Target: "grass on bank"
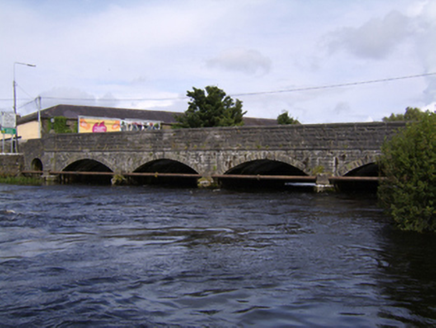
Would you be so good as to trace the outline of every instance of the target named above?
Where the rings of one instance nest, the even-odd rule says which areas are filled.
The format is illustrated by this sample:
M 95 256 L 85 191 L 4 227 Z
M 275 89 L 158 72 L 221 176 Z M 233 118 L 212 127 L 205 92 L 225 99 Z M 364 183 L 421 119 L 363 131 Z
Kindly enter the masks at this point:
M 42 185 L 43 180 L 41 178 L 37 177 L 14 176 L 13 176 L 0 176 L 0 183 L 3 184 L 25 185 Z

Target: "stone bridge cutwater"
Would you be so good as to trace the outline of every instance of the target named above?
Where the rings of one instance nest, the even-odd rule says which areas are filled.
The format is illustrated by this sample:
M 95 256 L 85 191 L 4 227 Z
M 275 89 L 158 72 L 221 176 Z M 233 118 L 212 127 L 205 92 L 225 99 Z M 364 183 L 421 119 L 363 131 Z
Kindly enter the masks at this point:
M 254 175 L 307 177 L 322 173 L 332 177 L 357 176 L 377 176 L 378 172 L 376 161 L 381 152 L 381 145 L 399 129 L 405 126 L 405 122 L 352 123 L 289 125 L 280 125 L 269 127 L 234 127 L 166 130 L 138 132 L 125 132 L 82 134 L 54 134 L 41 139 L 29 140 L 20 144 L 20 149 L 24 157 L 24 170 L 36 170 L 43 171 L 47 174 L 55 172 L 106 172 L 114 175 L 139 177 L 146 174 L 172 174 L 209 180 L 233 176 Z

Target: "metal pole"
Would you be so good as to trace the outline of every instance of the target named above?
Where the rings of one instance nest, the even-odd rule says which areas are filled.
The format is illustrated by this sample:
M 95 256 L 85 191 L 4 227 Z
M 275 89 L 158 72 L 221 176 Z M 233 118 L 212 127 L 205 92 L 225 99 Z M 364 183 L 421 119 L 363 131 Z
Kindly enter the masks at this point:
M 14 72 L 13 89 L 13 106 L 14 114 L 17 115 L 16 102 L 16 90 L 15 73 L 15 64 L 14 66 Z
M 19 62 L 14 62 L 13 69 L 13 96 L 14 98 L 13 103 L 13 107 L 15 116 L 17 116 L 16 99 L 16 90 L 15 71 L 15 65 L 17 64 L 32 67 L 36 67 L 36 65 L 32 64 L 25 63 Z M 19 150 L 18 145 L 18 130 L 16 125 L 15 127 L 15 140 L 16 144 L 15 145 L 16 152 L 17 154 Z M 13 140 L 13 139 L 11 136 L 11 145 Z
M 14 96 L 13 102 L 13 106 L 15 117 L 15 122 L 17 121 L 16 119 L 17 115 L 16 102 L 16 91 L 15 72 L 15 62 L 14 64 L 14 68 L 13 87 L 13 98 Z M 15 125 L 15 129 L 16 129 L 15 133 L 16 145 L 16 153 L 18 153 L 18 146 L 17 142 L 18 138 L 17 137 L 18 133 L 16 123 Z M 13 153 L 13 135 L 11 135 L 11 153 Z
M 3 131 L 2 133 L 2 137 L 3 135 L 2 142 L 2 152 L 4 155 L 5 151 L 4 149 L 5 147 L 5 137 Z M 3 123 L 3 115 L 4 115 L 2 111 L 1 113 L 1 119 L 0 128 L 2 128 L 2 126 L 1 126 Z
M 38 138 L 40 139 L 42 136 L 41 119 L 41 112 L 40 114 L 41 108 L 41 98 L 39 95 L 36 99 L 37 103 L 38 117 Z

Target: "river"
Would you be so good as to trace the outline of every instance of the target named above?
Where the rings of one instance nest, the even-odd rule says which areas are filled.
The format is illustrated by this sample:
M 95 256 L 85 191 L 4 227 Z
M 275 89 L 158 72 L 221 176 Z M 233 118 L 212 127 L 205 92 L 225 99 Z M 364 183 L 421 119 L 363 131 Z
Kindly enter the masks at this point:
M 396 231 L 376 205 L 375 196 L 284 191 L 242 191 L 136 187 L 86 186 L 82 185 L 26 186 L 0 185 L 0 327 L 314 327 L 427 327 L 436 325 L 436 240 L 435 236 Z

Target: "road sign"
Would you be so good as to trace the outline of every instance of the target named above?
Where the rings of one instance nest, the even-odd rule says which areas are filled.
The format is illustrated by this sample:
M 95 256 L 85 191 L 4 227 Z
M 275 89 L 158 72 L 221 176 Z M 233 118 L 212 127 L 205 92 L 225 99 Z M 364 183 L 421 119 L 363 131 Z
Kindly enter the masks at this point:
M 1 112 L 1 127 L 4 128 L 11 128 L 15 129 L 16 127 L 16 117 L 15 113 L 11 112 Z
M 1 132 L 2 134 L 6 134 L 15 135 L 16 133 L 16 128 L 1 128 Z

